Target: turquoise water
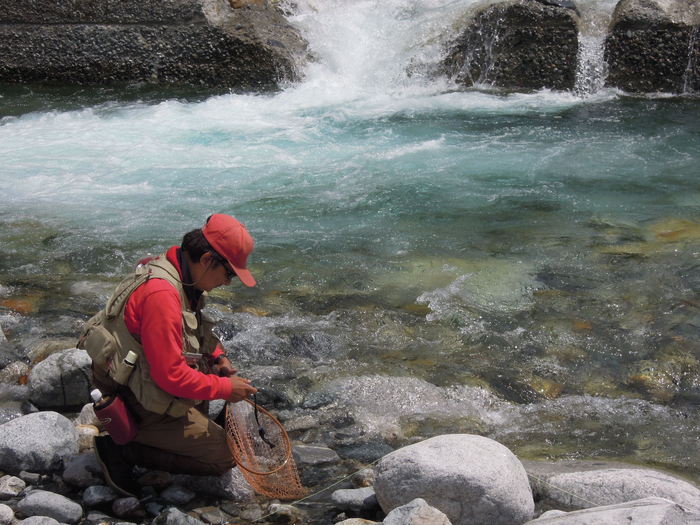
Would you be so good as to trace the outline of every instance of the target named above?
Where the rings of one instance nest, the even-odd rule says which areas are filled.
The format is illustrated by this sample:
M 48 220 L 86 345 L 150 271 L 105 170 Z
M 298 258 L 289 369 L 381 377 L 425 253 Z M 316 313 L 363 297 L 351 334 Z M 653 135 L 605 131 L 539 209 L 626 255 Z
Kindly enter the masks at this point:
M 700 273 L 700 102 L 693 95 L 632 97 L 608 89 L 580 97 L 566 92 L 502 93 L 485 86 L 464 92 L 444 80 L 405 75 L 407 65 L 436 59 L 432 35 L 469 1 L 444 6 L 396 1 L 365 9 L 334 2 L 313 9 L 303 2 L 294 21 L 308 38 L 319 60 L 307 67 L 305 81 L 273 95 L 257 96 L 145 87 L 97 88 L 0 87 L 0 244 L 0 324 L 10 340 L 27 349 L 43 338 L 73 336 L 80 321 L 102 305 L 112 283 L 146 253 L 159 253 L 214 212 L 229 212 L 245 222 L 257 241 L 251 268 L 260 285 L 252 291 L 233 287 L 214 296 L 225 340 L 244 367 L 282 364 L 305 372 L 308 382 L 293 386 L 298 399 L 326 388 L 327 382 L 361 375 L 382 391 L 376 376 L 417 378 L 427 383 L 403 385 L 416 401 L 402 409 L 405 438 L 457 429 L 483 432 L 532 457 L 615 457 L 677 469 L 697 479 L 700 471 L 698 412 L 700 397 Z M 470 389 L 479 386 L 495 398 L 465 419 L 459 407 L 477 403 Z M 448 396 L 450 408 L 433 413 L 420 407 L 423 395 Z

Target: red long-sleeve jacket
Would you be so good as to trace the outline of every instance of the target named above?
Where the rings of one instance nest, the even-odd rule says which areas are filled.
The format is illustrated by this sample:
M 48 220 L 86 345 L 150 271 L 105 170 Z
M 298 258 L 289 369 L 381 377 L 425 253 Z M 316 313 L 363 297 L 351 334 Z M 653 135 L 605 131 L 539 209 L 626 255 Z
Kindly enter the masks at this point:
M 182 308 L 179 293 L 171 284 L 162 279 L 149 279 L 132 293 L 125 307 L 124 319 L 127 328 L 132 335 L 139 337 L 150 368 L 150 374 L 156 385 L 169 394 L 183 398 L 201 400 L 226 399 L 231 395 L 232 387 L 229 379 L 211 374 L 205 374 L 188 366 L 182 354 L 183 343 Z M 179 248 L 174 246 L 169 249 L 166 255 L 168 261 L 176 267 L 182 280 L 182 270 L 178 261 L 177 252 Z M 213 358 L 223 353 L 218 346 L 213 354 Z

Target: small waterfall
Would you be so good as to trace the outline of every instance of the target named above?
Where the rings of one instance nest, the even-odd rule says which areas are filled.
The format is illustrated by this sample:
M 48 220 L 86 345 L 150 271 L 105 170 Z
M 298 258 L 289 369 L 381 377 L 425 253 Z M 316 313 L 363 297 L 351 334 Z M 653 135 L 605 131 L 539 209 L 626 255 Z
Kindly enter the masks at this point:
M 698 40 L 698 35 L 700 32 L 700 27 L 697 26 L 693 28 L 690 37 L 688 47 L 688 62 L 683 78 L 684 84 L 683 89 L 683 93 L 687 94 L 695 92 L 694 88 L 695 72 L 698 66 L 694 49 Z
M 579 30 L 579 43 L 577 59 L 577 67 L 574 91 L 579 97 L 585 97 L 594 94 L 603 88 L 607 77 L 608 69 L 604 57 L 604 46 L 608 28 L 617 1 L 606 0 L 602 1 L 588 0 L 577 4 L 580 13 Z
M 607 65 L 604 59 L 604 49 L 605 35 L 587 35 L 579 34 L 578 60 L 574 91 L 579 96 L 583 97 L 595 93 L 604 87 L 605 82 L 607 75 Z

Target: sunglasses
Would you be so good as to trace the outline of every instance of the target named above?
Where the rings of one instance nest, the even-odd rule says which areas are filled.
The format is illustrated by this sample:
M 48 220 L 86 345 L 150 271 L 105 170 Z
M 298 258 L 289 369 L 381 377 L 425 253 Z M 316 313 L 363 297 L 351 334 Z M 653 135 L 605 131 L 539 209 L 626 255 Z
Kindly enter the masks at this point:
M 224 267 L 226 274 L 227 279 L 231 280 L 235 277 L 238 277 L 234 271 L 226 260 L 220 255 L 216 252 L 211 252 L 213 261 L 214 260 Z

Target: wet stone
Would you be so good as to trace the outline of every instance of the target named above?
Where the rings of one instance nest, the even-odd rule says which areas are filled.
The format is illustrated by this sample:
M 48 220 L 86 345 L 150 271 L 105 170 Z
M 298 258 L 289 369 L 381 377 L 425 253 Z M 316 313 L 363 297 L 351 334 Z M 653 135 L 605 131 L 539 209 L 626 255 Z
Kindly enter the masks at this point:
M 0 371 L 0 383 L 9 384 L 19 384 L 22 377 L 26 377 L 29 372 L 29 365 L 21 361 L 16 361 L 11 363 L 1 370 Z
M 124 498 L 120 498 L 115 500 L 112 505 L 112 512 L 118 517 L 135 517 L 144 514 L 138 499 L 133 497 L 128 497 Z
M 293 447 L 294 460 L 301 465 L 319 465 L 340 462 L 340 458 L 335 451 L 327 447 L 303 445 L 298 445 Z
M 154 519 L 152 523 L 154 525 L 204 525 L 202 521 L 186 514 L 175 508 L 168 508 Z
M 161 494 L 161 497 L 166 501 L 178 505 L 182 505 L 187 503 L 194 499 L 196 495 L 195 493 L 179 485 L 172 485 L 164 490 Z
M 280 523 L 303 523 L 307 521 L 306 514 L 305 512 L 291 505 L 281 504 L 272 504 L 267 511 L 273 514 L 268 517 L 269 521 Z
M 340 489 L 333 492 L 331 498 L 335 505 L 340 509 L 357 513 L 375 510 L 379 510 L 379 506 L 373 487 L 365 487 L 356 489 Z
M 207 507 L 199 508 L 193 510 L 199 517 L 203 522 L 214 525 L 218 525 L 222 523 L 227 523 L 231 522 L 232 517 L 223 512 L 220 508 L 212 506 Z
M 366 468 L 361 470 L 357 472 L 351 477 L 351 481 L 354 487 L 359 488 L 372 486 L 374 484 L 375 476 L 374 470 L 370 468 Z
M 94 507 L 111 502 L 117 499 L 117 494 L 110 487 L 99 485 L 95 485 L 84 490 L 82 501 L 84 506 L 89 507 Z

